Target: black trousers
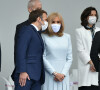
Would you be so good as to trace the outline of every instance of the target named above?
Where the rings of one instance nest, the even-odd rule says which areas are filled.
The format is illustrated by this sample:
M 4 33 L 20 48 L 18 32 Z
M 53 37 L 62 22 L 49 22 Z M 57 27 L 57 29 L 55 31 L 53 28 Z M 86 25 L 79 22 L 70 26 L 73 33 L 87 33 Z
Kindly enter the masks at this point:
M 99 86 L 95 86 L 93 85 L 91 86 L 83 86 L 78 88 L 78 90 L 99 90 Z

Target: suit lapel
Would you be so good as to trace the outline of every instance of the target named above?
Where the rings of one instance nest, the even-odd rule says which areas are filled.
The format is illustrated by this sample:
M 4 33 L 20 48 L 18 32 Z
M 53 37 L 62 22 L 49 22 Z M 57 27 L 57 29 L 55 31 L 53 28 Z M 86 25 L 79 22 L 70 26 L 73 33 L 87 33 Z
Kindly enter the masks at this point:
M 44 48 L 44 46 L 43 41 L 41 36 L 35 28 L 35 27 L 31 25 L 31 26 L 36 33 L 39 38 L 43 48 Z

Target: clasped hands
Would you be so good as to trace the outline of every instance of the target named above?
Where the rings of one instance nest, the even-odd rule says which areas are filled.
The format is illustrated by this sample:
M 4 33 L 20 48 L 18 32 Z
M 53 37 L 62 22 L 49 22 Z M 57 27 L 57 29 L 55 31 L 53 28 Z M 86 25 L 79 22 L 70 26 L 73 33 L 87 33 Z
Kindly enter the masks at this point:
M 56 73 L 54 76 L 54 80 L 57 81 L 58 81 L 62 82 L 65 77 L 65 75 L 60 73 Z

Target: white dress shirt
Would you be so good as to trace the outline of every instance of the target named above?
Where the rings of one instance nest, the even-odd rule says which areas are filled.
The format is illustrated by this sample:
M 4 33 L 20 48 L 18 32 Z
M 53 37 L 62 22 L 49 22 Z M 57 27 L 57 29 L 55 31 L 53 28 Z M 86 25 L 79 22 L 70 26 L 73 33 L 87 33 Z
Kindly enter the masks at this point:
M 38 27 L 36 25 L 32 24 L 30 25 L 34 26 L 37 31 L 39 31 Z

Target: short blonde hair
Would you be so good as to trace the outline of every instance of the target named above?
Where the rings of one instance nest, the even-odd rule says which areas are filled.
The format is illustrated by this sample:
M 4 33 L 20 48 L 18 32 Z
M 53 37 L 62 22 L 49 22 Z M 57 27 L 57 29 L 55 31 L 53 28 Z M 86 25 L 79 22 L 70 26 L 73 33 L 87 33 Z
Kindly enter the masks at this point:
M 48 18 L 48 27 L 46 31 L 44 33 L 49 35 L 50 36 L 56 35 L 60 37 L 61 36 L 63 35 L 64 27 L 64 23 L 63 19 L 61 15 L 57 13 L 53 13 L 49 15 Z M 60 31 L 55 34 L 52 29 L 51 25 L 53 21 L 57 16 L 60 20 L 61 24 L 61 26 Z

